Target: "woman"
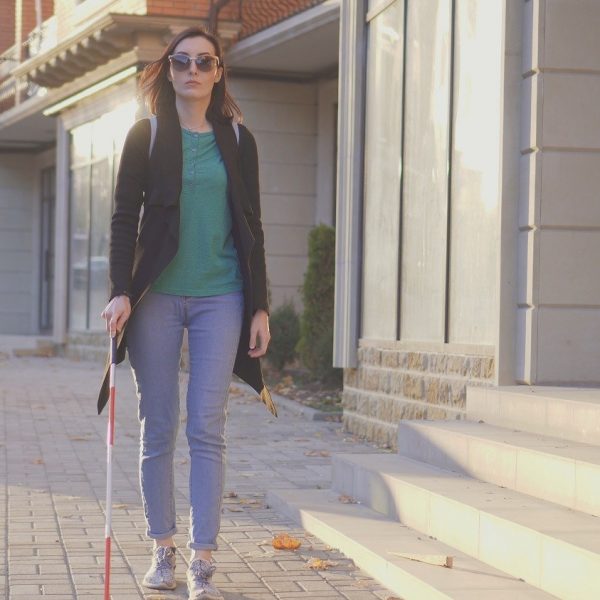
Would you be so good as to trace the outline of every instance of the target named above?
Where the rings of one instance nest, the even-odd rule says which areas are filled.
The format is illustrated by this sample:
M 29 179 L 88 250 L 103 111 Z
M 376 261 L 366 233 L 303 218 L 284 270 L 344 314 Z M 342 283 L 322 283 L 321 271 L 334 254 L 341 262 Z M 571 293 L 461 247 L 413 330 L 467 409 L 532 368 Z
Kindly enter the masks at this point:
M 179 422 L 179 367 L 184 327 L 188 330 L 190 369 L 186 401 L 187 415 L 186 433 L 190 450 L 190 538 L 187 544 L 192 553 L 187 574 L 190 600 L 223 598 L 210 579 L 217 567 L 211 553 L 216 550 L 224 486 L 228 387 L 233 371 L 253 387 L 272 414 L 278 414 L 262 379 L 259 357 L 264 356 L 270 339 L 264 246 L 259 195 L 257 150 L 254 136 L 240 123 L 238 142 L 232 123 L 233 117 L 242 115 L 228 92 L 219 39 L 202 28 L 189 28 L 176 35 L 159 60 L 145 67 L 140 85 L 151 112 L 156 115 L 156 138 L 150 151 L 151 128 L 149 119 L 138 120 L 127 134 L 119 167 L 111 229 L 110 262 L 111 296 L 102 314 L 111 337 L 117 335 L 119 363 L 128 349 L 139 401 L 140 439 L 140 482 L 148 536 L 154 540 L 152 564 L 144 579 L 144 585 L 156 589 L 175 589 L 175 545 L 173 537 L 177 530 L 174 495 L 173 456 Z M 102 411 L 108 396 L 108 363 L 98 402 L 98 413 Z

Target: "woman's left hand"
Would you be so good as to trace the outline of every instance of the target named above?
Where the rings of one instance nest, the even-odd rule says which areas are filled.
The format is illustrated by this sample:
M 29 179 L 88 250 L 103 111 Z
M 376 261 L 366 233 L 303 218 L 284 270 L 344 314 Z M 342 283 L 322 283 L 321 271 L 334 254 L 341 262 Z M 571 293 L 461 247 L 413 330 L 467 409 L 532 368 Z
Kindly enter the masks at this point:
M 266 352 L 270 339 L 269 323 L 268 321 L 269 317 L 267 312 L 262 309 L 258 309 L 255 313 L 252 318 L 250 330 L 250 350 L 248 351 L 248 355 L 253 358 L 263 356 Z M 257 336 L 258 338 L 258 346 L 257 343 Z

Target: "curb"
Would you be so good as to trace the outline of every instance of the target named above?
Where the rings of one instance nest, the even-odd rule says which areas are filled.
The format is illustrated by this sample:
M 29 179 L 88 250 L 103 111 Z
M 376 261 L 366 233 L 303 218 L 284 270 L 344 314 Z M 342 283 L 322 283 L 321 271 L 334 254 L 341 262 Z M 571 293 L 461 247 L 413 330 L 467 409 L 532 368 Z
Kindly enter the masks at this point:
M 277 406 L 289 411 L 308 420 L 317 421 L 322 421 L 341 422 L 343 411 L 324 411 L 303 405 L 301 403 L 270 391 L 271 395 Z M 233 384 L 254 394 L 256 394 L 255 390 L 250 386 L 244 382 L 233 381 Z

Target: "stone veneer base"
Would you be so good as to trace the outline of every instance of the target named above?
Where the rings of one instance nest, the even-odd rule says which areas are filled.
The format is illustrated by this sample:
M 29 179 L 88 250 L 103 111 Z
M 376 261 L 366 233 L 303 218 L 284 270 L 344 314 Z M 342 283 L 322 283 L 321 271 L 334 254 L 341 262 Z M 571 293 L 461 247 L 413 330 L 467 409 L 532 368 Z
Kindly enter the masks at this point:
M 412 351 L 391 348 L 389 343 L 384 343 L 381 347 L 371 342 L 358 348 L 359 368 L 344 370 L 343 408 L 343 425 L 345 430 L 387 447 L 396 449 L 397 423 L 402 419 L 461 419 L 465 417 L 467 386 L 492 386 L 494 381 L 494 356 L 478 354 L 435 352 L 427 350 Z

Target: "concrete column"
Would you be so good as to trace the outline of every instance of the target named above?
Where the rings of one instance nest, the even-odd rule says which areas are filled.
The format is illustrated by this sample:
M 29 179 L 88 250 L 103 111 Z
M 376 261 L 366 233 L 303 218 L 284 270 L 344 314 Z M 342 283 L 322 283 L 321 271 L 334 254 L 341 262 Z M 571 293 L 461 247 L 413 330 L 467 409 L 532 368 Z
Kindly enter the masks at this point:
M 519 239 L 518 380 L 530 384 L 600 384 L 600 274 L 598 266 L 600 251 L 600 204 L 597 197 L 600 184 L 600 47 L 597 42 L 600 19 L 600 4 L 595 0 L 526 0 L 525 4 L 523 77 L 522 178 L 519 218 Z
M 359 331 L 361 258 L 362 254 L 362 200 L 364 140 L 364 84 L 366 52 L 365 20 L 366 0 L 341 1 L 340 17 L 338 153 L 336 236 L 336 265 L 333 367 L 356 367 Z
M 53 341 L 58 344 L 65 344 L 67 339 L 68 316 L 67 312 L 68 300 L 68 258 L 69 236 L 69 133 L 66 129 L 61 118 L 57 118 L 56 125 L 56 204 L 55 227 L 54 297 L 53 316 Z

